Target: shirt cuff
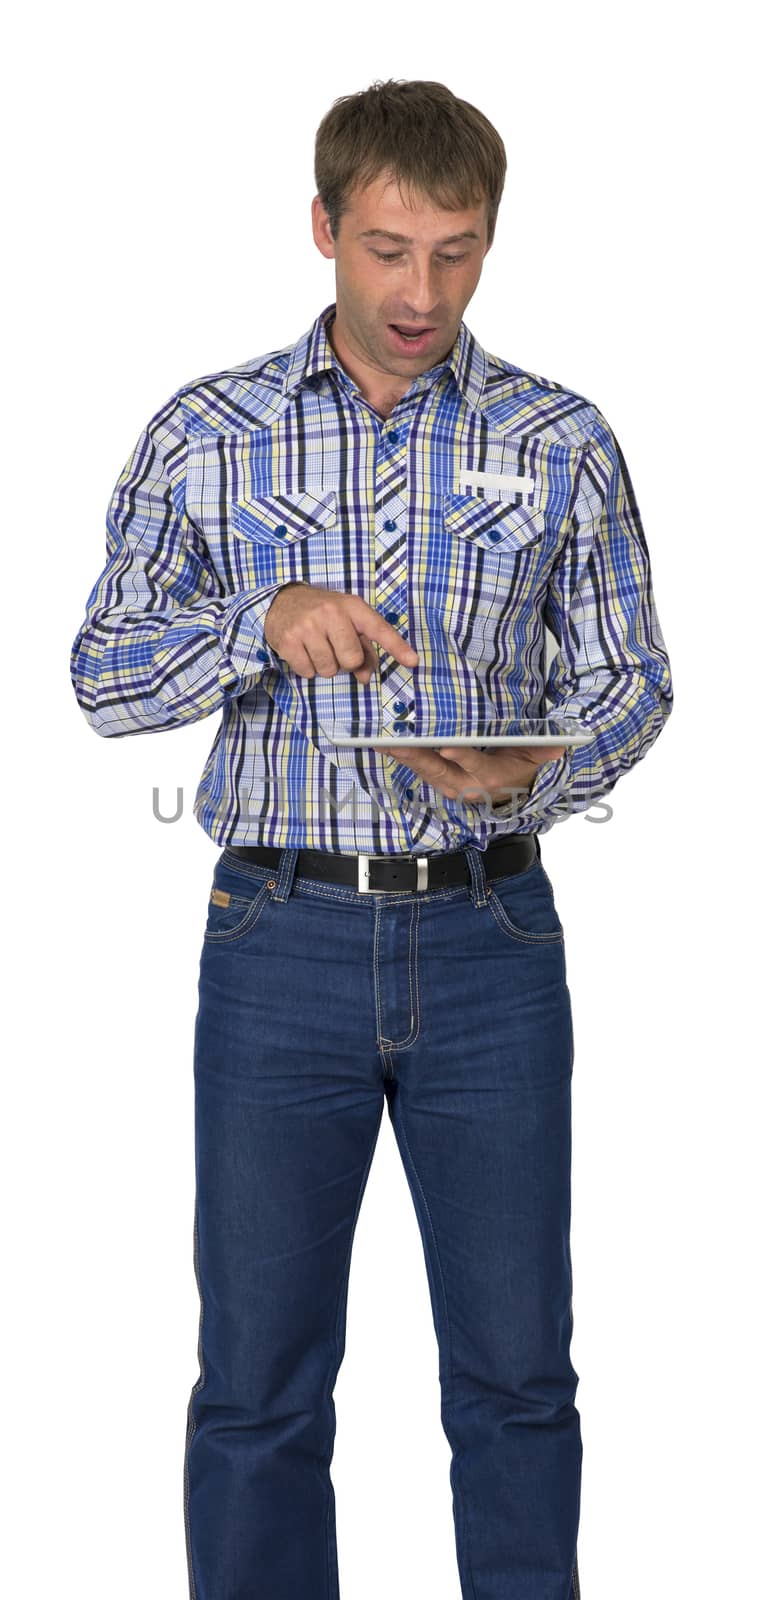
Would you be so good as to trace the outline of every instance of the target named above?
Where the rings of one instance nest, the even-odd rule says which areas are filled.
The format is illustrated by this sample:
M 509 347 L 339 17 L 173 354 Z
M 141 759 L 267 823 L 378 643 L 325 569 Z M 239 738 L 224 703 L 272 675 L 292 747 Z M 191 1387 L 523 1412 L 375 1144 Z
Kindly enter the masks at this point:
M 528 794 L 517 794 L 510 796 L 499 806 L 493 803 L 492 814 L 497 818 L 513 818 L 517 816 L 520 821 L 532 819 L 538 824 L 555 811 L 556 802 L 563 801 L 564 805 L 568 804 L 571 784 L 571 747 L 566 747 L 560 756 L 540 764 L 537 769 Z
M 253 592 L 245 591 L 233 598 L 226 609 L 220 635 L 224 656 L 219 671 L 219 680 L 223 688 L 231 689 L 247 678 L 254 680 L 268 667 L 274 667 L 280 658 L 264 636 L 264 626 L 266 615 L 274 597 L 284 585 L 277 583 Z

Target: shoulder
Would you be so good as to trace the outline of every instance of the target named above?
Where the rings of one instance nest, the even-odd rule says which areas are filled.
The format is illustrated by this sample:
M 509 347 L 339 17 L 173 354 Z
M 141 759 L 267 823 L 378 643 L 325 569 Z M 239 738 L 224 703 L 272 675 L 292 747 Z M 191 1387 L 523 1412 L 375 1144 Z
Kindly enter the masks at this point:
M 281 406 L 284 378 L 294 345 L 289 345 L 253 357 L 236 365 L 220 368 L 181 383 L 154 413 L 147 429 L 162 442 L 171 436 L 230 432 L 269 424 Z
M 536 435 L 544 442 L 583 452 L 591 445 L 610 446 L 613 437 L 607 421 L 594 401 L 565 383 L 521 367 L 486 351 L 486 369 L 483 401 L 489 425 L 510 434 Z

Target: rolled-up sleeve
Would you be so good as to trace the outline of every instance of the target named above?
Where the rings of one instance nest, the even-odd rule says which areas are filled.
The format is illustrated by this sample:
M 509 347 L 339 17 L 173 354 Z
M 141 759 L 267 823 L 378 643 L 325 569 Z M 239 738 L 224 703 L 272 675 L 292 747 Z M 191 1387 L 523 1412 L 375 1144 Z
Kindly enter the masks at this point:
M 200 531 L 187 514 L 185 503 L 185 470 L 187 444 L 178 392 L 160 409 L 143 430 L 115 485 L 106 516 L 106 563 L 87 600 L 85 614 L 70 651 L 70 675 L 76 699 L 89 724 L 102 736 L 116 737 L 173 727 L 209 716 L 229 698 L 243 694 L 278 659 L 263 637 L 265 614 L 280 585 L 225 595 Z
M 589 744 L 571 747 L 539 768 L 526 802 L 519 806 L 519 816 L 540 832 L 609 794 L 623 773 L 643 758 L 659 735 L 674 705 L 671 670 L 654 598 L 649 554 L 635 494 L 621 449 L 604 416 L 595 408 L 595 425 L 579 466 L 567 533 L 551 574 L 544 619 L 559 646 L 547 673 L 544 715 L 578 718 L 593 737 Z

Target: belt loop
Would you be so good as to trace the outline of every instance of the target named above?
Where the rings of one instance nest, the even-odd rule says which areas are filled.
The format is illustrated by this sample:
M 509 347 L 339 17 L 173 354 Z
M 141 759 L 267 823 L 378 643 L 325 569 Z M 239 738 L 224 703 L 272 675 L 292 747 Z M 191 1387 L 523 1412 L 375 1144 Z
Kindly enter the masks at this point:
M 471 898 L 477 909 L 486 906 L 488 897 L 487 888 L 487 882 L 482 860 L 483 852 L 474 845 L 469 843 L 463 846 L 469 870 Z
M 297 847 L 286 847 L 282 849 L 278 866 L 275 873 L 276 883 L 272 895 L 273 900 L 283 902 L 289 898 L 296 867 L 299 851 Z

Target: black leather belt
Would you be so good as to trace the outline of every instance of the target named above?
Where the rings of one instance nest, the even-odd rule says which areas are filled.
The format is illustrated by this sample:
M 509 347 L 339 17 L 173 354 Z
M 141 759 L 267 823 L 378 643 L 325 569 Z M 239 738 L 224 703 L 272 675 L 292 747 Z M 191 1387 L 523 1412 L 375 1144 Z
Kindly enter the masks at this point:
M 353 855 L 299 848 L 294 875 L 344 884 L 366 893 L 395 893 L 402 890 L 414 892 L 463 884 L 469 882 L 469 869 L 464 851 L 458 850 L 424 856 L 416 854 Z M 535 834 L 507 835 L 491 844 L 481 855 L 485 878 L 494 878 L 524 871 L 541 851 Z M 281 848 L 262 845 L 244 846 L 225 846 L 224 854 L 274 869 L 278 868 L 282 853 Z

